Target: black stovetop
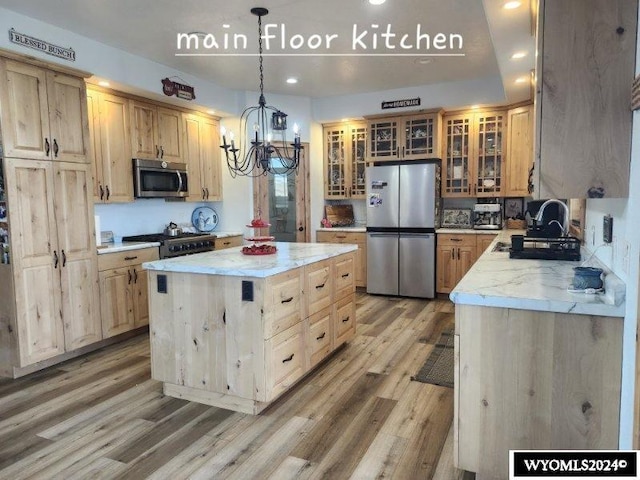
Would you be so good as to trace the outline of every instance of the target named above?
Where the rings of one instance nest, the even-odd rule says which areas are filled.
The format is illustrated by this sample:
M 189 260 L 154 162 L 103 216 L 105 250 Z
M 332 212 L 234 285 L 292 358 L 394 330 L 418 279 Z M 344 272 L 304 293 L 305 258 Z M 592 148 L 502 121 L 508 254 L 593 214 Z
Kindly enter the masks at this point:
M 167 235 L 162 233 L 128 236 L 122 237 L 122 242 L 165 242 L 170 240 L 191 239 L 201 237 L 211 238 L 213 235 L 206 233 L 198 233 L 184 232 L 179 235 L 175 236 Z

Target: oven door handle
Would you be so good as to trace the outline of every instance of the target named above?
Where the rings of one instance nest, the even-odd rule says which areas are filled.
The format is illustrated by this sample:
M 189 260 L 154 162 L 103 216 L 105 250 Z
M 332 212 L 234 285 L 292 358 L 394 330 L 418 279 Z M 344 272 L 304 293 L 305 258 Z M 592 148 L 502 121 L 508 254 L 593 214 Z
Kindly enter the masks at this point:
M 183 192 L 182 191 L 183 184 L 182 177 L 180 171 L 176 171 L 176 173 L 178 177 L 179 183 L 177 193 Z

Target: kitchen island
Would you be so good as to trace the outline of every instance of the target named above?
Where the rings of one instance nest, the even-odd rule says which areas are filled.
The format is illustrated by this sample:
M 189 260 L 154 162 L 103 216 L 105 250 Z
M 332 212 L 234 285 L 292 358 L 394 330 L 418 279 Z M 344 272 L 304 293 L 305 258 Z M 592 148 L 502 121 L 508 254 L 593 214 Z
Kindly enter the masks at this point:
M 618 445 L 622 343 L 624 284 L 612 274 L 605 276 L 606 295 L 567 292 L 573 276 L 573 268 L 581 262 L 509 259 L 509 252 L 491 251 L 498 241 L 510 242 L 509 232 L 500 235 L 453 290 L 449 297 L 455 304 L 455 368 L 454 461 L 458 468 L 474 472 L 479 479 L 508 478 L 509 449 L 616 449 Z
M 152 377 L 163 382 L 166 395 L 256 415 L 293 385 L 338 347 L 355 336 L 355 288 L 354 277 L 355 245 L 299 243 L 276 243 L 277 254 L 257 256 L 243 255 L 240 247 L 145 263 L 149 273 L 150 329 Z

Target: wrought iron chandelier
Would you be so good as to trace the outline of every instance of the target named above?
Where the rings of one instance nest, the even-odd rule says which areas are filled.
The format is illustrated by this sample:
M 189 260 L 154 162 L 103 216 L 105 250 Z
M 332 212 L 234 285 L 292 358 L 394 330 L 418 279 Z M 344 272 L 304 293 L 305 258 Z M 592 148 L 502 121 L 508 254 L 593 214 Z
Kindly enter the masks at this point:
M 256 177 L 269 174 L 286 174 L 297 173 L 300 160 L 300 152 L 302 148 L 297 124 L 294 124 L 294 143 L 288 144 L 286 139 L 287 114 L 274 107 L 267 105 L 264 96 L 262 29 L 262 17 L 268 14 L 267 8 L 256 7 L 251 9 L 251 13 L 258 17 L 259 73 L 259 85 L 260 93 L 258 105 L 247 107 L 242 113 L 240 119 L 240 148 L 236 148 L 233 133 L 229 135 L 230 142 L 228 145 L 224 126 L 221 130 L 223 143 L 221 147 L 225 152 L 227 164 L 232 177 L 240 176 L 247 176 Z M 250 127 L 253 133 L 249 133 Z M 274 145 L 273 141 L 279 142 Z

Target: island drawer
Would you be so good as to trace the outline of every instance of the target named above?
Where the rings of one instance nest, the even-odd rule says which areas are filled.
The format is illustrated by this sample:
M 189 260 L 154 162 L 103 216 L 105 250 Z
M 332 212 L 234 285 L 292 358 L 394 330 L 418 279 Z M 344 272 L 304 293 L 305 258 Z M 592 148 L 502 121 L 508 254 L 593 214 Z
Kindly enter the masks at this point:
M 305 322 L 305 331 L 307 354 L 308 363 L 307 367 L 312 368 L 332 351 L 332 317 L 331 312 L 333 308 L 329 307 L 316 313 L 308 318 Z
M 335 308 L 334 321 L 334 330 L 335 334 L 334 347 L 335 348 L 351 339 L 355 336 L 356 321 L 355 310 L 355 295 L 354 293 L 338 301 L 334 308 Z
M 366 242 L 366 233 L 362 232 L 344 232 L 338 231 L 334 232 L 318 231 L 316 234 L 316 240 L 320 243 L 330 243 L 353 244 L 361 244 Z
M 334 301 L 338 300 L 350 294 L 355 292 L 355 280 L 354 276 L 355 270 L 353 253 L 341 256 L 336 261 L 334 270 L 335 272 L 335 290 Z
M 307 317 L 331 305 L 331 294 L 333 286 L 333 278 L 331 274 L 331 260 L 324 260 L 307 266 L 305 275 L 306 285 L 305 289 L 308 309 Z
M 98 256 L 98 266 L 99 272 L 116 268 L 128 267 L 150 261 L 158 260 L 159 256 L 158 247 L 152 247 L 148 248 L 138 249 L 111 253 L 105 253 Z
M 298 379 L 305 373 L 304 340 L 303 323 L 299 323 L 282 332 L 281 332 L 265 342 L 265 369 L 266 397 L 265 401 L 271 400 L 287 389 Z
M 264 323 L 264 338 L 267 339 L 272 337 L 277 334 L 302 321 L 305 311 L 303 303 L 303 283 L 302 276 L 304 269 L 298 268 L 266 279 L 263 312 L 265 312 Z
M 232 236 L 226 237 L 216 238 L 214 242 L 214 250 L 218 250 L 240 246 L 243 244 L 242 236 L 238 235 L 239 236 Z

